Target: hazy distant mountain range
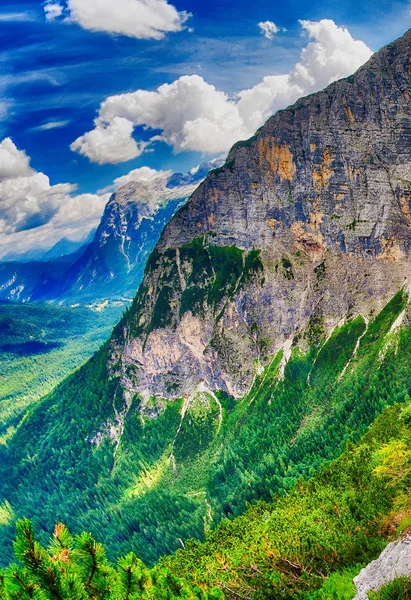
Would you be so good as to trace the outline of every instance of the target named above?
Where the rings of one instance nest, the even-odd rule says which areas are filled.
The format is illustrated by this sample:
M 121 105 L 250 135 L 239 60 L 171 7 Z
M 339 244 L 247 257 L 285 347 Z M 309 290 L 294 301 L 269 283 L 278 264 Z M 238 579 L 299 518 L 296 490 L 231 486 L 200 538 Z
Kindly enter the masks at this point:
M 87 239 L 78 242 L 62 239 L 50 249 L 39 248 L 22 254 L 8 253 L 0 263 L 0 299 L 23 301 L 56 300 L 62 302 L 90 302 L 102 299 L 133 298 L 142 278 L 146 261 L 165 226 L 178 209 L 182 207 L 210 170 L 219 167 L 223 161 L 216 160 L 202 164 L 187 174 L 163 174 L 142 180 L 130 181 L 116 191 L 109 200 L 98 228 L 89 235 Z
M 92 241 L 96 232 L 94 228 L 87 237 L 79 241 L 75 241 L 65 238 L 60 240 L 50 248 L 43 247 L 31 249 L 21 253 L 15 252 L 9 252 L 4 256 L 2 257 L 0 262 L 24 262 L 41 261 L 45 262 L 70 255 L 76 254 L 87 247 Z

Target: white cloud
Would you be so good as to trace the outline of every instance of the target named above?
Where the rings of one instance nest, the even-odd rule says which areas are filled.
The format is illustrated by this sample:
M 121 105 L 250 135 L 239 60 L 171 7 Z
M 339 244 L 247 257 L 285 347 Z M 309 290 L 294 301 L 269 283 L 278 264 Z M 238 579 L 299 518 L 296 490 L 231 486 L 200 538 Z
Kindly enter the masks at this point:
M 75 186 L 64 184 L 51 186 L 49 179 L 44 173 L 34 173 L 30 175 L 3 179 L 0 183 L 0 233 L 9 234 L 20 231 L 27 231 L 49 221 L 51 217 L 59 208 L 68 195 L 75 190 Z
M 306 93 L 313 91 L 341 78 L 350 75 L 369 59 L 372 53 L 364 42 L 353 39 L 348 29 L 336 25 L 332 20 L 325 19 L 318 22 L 306 21 L 300 21 L 301 26 L 308 34 L 309 38 L 316 40 L 311 42 L 302 51 L 300 61 L 296 66 L 292 74 L 293 81 L 304 89 Z
M 0 256 L 11 250 L 20 251 L 33 247 L 47 245 L 51 246 L 63 237 L 67 237 L 77 240 L 81 239 L 93 228 L 97 226 L 109 195 L 75 194 L 77 186 L 67 183 L 51 185 L 48 176 L 41 172 L 37 172 L 30 167 L 30 159 L 24 151 L 18 149 L 9 137 L 0 142 Z
M 51 0 L 45 4 L 44 8 L 47 20 L 52 20 L 59 17 L 66 12 L 69 20 L 77 23 L 85 29 L 123 35 L 140 39 L 160 39 L 168 33 L 181 31 L 190 15 L 186 11 L 180 12 L 165 0 L 109 0 L 63 0 L 56 2 Z
M 120 162 L 141 154 L 145 148 L 131 137 L 133 129 L 138 126 L 161 131 L 161 136 L 153 135 L 151 142 L 161 140 L 173 147 L 175 152 L 190 150 L 211 153 L 226 152 L 236 141 L 250 137 L 265 121 L 270 115 L 306 94 L 322 89 L 334 80 L 351 74 L 369 59 L 373 52 L 361 41 L 354 40 L 346 28 L 338 27 L 333 21 L 325 19 L 319 22 L 301 21 L 301 25 L 310 40 L 301 53 L 300 59 L 288 74 L 268 76 L 253 88 L 241 91 L 233 98 L 208 83 L 199 75 L 183 76 L 170 84 L 161 85 L 156 91 L 138 90 L 134 92 L 109 97 L 101 105 L 95 123 L 95 128 L 74 142 L 70 148 L 88 157 L 91 161 L 101 163 Z M 104 142 L 108 137 L 108 130 L 115 141 L 112 146 Z M 121 129 L 117 119 L 123 120 Z
M 41 220 L 36 223 L 33 218 L 33 228 L 28 230 L 15 231 L 9 234 L 1 231 L 2 224 L 0 219 L 0 257 L 5 255 L 9 252 L 22 252 L 34 248 L 42 247 L 49 248 L 64 237 L 77 242 L 85 238 L 98 224 L 110 195 L 100 196 L 92 194 L 72 195 L 68 193 L 64 194 L 61 188 L 59 198 L 60 202 L 59 209 L 55 211 L 49 221 L 41 224 Z M 54 190 L 49 192 L 58 196 L 58 191 Z M 47 191 L 43 192 L 47 195 Z
M 132 137 L 134 126 L 132 122 L 125 118 L 118 116 L 113 116 L 113 119 L 109 122 L 99 124 L 95 129 L 85 134 L 72 143 L 70 147 L 72 151 L 76 151 L 83 155 L 87 156 L 91 161 L 100 164 L 116 164 L 130 160 L 141 155 L 147 145 L 142 142 L 138 144 Z
M 36 17 L 35 13 L 29 12 L 15 12 L 13 13 L 6 13 L 0 14 L 0 22 L 16 22 L 35 21 Z
M 61 5 L 57 2 L 49 1 L 44 6 L 44 10 L 47 22 L 48 21 L 52 21 L 62 16 L 63 12 L 63 6 Z
M 230 101 L 227 95 L 206 82 L 199 75 L 183 76 L 171 84 L 162 85 L 155 93 L 141 90 L 132 93 L 109 97 L 101 106 L 99 117 L 96 121 L 97 132 L 108 123 L 112 123 L 119 116 L 135 126 L 142 125 L 158 130 L 162 130 L 162 136 L 151 138 L 155 140 L 162 139 L 178 152 L 185 150 L 197 150 L 205 152 L 217 152 L 221 146 L 226 147 L 236 141 L 238 133 L 234 133 L 242 128 L 242 121 L 235 104 Z
M 30 131 L 46 131 L 54 129 L 64 128 L 65 127 L 71 123 L 71 120 L 61 120 L 57 121 L 49 121 L 41 125 L 37 126 L 31 128 Z
M 268 39 L 273 39 L 274 35 L 278 33 L 280 30 L 274 22 L 268 20 L 263 22 L 258 23 L 258 26 L 260 29 L 261 34 Z
M 237 100 L 237 105 L 248 134 L 244 137 L 250 137 L 267 119 L 272 114 L 277 110 L 286 106 L 300 97 L 305 93 L 305 90 L 296 84 L 290 75 L 277 75 L 265 77 L 262 82 L 252 88 L 239 92 Z
M 5 138 L 0 144 L 0 181 L 4 179 L 30 175 L 34 173 L 30 166 L 30 159 L 24 151 L 18 149 L 10 138 Z

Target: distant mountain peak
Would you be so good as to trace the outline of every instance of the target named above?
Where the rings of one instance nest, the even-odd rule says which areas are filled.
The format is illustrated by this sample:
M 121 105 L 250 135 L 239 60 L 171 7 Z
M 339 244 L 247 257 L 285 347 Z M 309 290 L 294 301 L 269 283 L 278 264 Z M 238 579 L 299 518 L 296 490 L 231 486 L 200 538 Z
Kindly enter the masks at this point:
M 144 168 L 133 171 L 127 176 L 117 179 L 123 183 L 111 196 L 107 204 L 99 226 L 86 240 L 75 242 L 65 238 L 58 241 L 51 249 L 42 249 L 20 257 L 9 255 L 8 262 L 0 262 L 0 298 L 20 300 L 58 299 L 62 301 L 92 301 L 96 299 L 119 298 L 130 298 L 135 294 L 142 277 L 146 261 L 166 224 L 177 210 L 183 206 L 210 169 L 223 161 L 211 161 L 202 164 L 187 175 L 173 174 L 169 171 L 156 172 L 152 169 Z M 26 264 L 19 265 L 12 261 L 20 260 Z M 62 266 L 62 260 L 67 267 Z

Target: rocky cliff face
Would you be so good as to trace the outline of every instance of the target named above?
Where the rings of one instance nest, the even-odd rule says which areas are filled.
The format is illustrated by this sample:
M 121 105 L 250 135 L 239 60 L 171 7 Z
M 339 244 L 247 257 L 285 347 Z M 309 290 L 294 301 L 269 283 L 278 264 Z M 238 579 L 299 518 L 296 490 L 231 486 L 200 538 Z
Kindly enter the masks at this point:
M 368 600 L 368 593 L 379 590 L 396 579 L 402 577 L 409 577 L 411 574 L 411 537 L 406 535 L 387 546 L 377 559 L 368 564 L 354 579 L 354 583 L 357 589 L 357 594 L 353 600 Z
M 211 389 L 222 389 L 237 397 L 245 393 L 262 362 L 296 337 L 302 345 L 314 344 L 343 318 L 361 312 L 366 318 L 383 305 L 404 283 L 410 270 L 411 212 L 411 31 L 378 53 L 352 77 L 340 81 L 273 116 L 254 137 L 233 147 L 224 166 L 211 172 L 189 202 L 170 222 L 148 264 L 144 280 L 130 313 L 118 326 L 111 344 L 111 373 L 121 374 L 125 388 L 139 393 L 143 398 L 155 395 L 170 398 L 189 394 L 201 380 Z

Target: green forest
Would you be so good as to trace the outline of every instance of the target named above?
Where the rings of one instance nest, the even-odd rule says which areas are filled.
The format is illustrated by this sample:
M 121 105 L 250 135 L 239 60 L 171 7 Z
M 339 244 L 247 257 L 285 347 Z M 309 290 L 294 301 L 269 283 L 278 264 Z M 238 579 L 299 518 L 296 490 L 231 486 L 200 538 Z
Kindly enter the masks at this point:
M 88 533 L 72 536 L 64 525 L 57 524 L 47 546 L 42 546 L 36 539 L 32 524 L 27 520 L 18 520 L 14 551 L 17 562 L 4 570 L 0 578 L 3 599 L 81 600 L 86 599 L 138 600 L 252 598 L 258 599 L 351 600 L 355 594 L 352 579 L 366 563 L 377 556 L 390 538 L 395 538 L 411 526 L 411 401 L 395 404 L 382 412 L 358 443 L 348 442 L 342 456 L 324 467 L 309 481 L 300 480 L 286 496 L 277 496 L 269 503 L 261 501 L 247 509 L 243 516 L 224 521 L 200 543 L 191 541 L 175 554 L 161 559 L 154 568 L 148 569 L 134 553 L 130 553 L 114 562 L 108 561 L 104 547 Z M 399 579 L 371 596 L 375 600 L 410 598 L 411 586 L 408 579 Z
M 67 376 L 89 359 L 110 334 L 113 326 L 123 310 L 122 306 L 89 307 L 79 306 L 71 307 L 42 303 L 31 303 L 27 304 L 2 301 L 0 305 L 0 359 L 2 370 L 0 384 L 0 445 L 5 445 L 15 432 L 28 407 L 47 394 Z
M 282 350 L 267 365 L 244 398 L 238 401 L 224 394 L 199 388 L 182 414 L 182 400 L 168 403 L 153 399 L 151 409 L 157 418 L 141 415 L 137 395 L 124 413 L 118 379 L 106 376 L 108 345 L 104 345 L 82 369 L 78 370 L 41 401 L 31 406 L 21 426 L 0 450 L 1 477 L 0 533 L 2 566 L 19 561 L 4 572 L 3 586 L 10 598 L 244 598 L 352 598 L 352 577 L 385 546 L 387 540 L 410 523 L 408 487 L 410 451 L 409 427 L 411 327 L 392 327 L 408 305 L 408 296 L 401 290 L 369 324 L 360 315 L 347 320 L 326 339 L 318 326 L 310 350 L 304 353 L 295 345 L 285 369 Z M 383 466 L 399 443 L 404 457 L 403 477 L 391 482 Z M 131 587 L 124 590 L 125 571 Z M 55 540 L 62 530 L 66 541 Z M 18 534 L 12 554 L 16 523 Z

